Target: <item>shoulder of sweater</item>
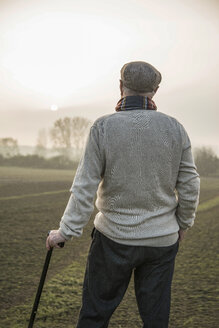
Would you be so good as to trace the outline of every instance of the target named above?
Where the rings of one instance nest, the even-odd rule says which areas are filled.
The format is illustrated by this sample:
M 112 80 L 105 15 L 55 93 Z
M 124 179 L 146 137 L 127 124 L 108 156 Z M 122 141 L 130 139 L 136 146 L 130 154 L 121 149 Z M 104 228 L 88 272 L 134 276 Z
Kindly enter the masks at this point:
M 179 133 L 180 134 L 183 146 L 186 148 L 190 147 L 191 145 L 190 139 L 186 130 L 182 123 L 181 123 L 175 118 L 169 115 L 159 112 L 162 117 L 170 122 L 170 123 Z
M 114 113 L 110 114 L 107 114 L 102 116 L 98 118 L 93 122 L 92 127 L 97 127 L 101 125 L 103 124 L 101 123 L 104 123 L 109 119 L 116 115 L 118 113 Z
M 163 119 L 167 121 L 169 121 L 169 122 L 180 134 L 182 138 L 183 139 L 189 142 L 190 143 L 189 137 L 187 132 L 185 128 L 182 123 L 181 123 L 175 118 L 167 114 L 160 112 L 158 112 Z
M 175 124 L 175 125 L 180 127 L 181 126 L 183 125 L 174 117 L 169 115 L 162 112 L 157 111 L 157 112 L 161 118 L 162 117 L 164 119 L 165 119 L 173 124 Z

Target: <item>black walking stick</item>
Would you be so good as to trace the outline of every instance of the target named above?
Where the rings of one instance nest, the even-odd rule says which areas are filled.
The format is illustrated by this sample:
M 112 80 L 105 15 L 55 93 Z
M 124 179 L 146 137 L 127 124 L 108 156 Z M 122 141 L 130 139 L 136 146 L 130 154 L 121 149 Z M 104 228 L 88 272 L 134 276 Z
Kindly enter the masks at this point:
M 40 280 L 40 281 L 36 295 L 32 310 L 29 323 L 28 328 L 32 328 L 34 323 L 34 322 L 38 307 L 42 291 L 46 276 L 52 253 L 53 249 L 52 247 L 47 253 L 47 254 L 44 265 Z M 58 244 L 61 248 L 64 247 L 64 242 Z M 49 230 L 48 234 L 48 236 L 50 232 Z

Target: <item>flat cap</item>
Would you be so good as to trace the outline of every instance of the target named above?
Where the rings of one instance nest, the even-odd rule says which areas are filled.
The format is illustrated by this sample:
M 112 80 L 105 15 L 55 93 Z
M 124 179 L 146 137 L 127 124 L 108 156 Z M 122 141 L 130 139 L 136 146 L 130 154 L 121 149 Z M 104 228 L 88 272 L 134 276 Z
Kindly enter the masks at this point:
M 140 92 L 151 92 L 155 90 L 160 83 L 162 78 L 160 72 L 154 67 L 150 64 L 146 62 L 140 61 L 136 61 L 134 62 L 130 62 L 126 64 L 122 67 L 120 72 L 121 74 L 121 79 L 122 81 L 124 86 L 132 90 Z

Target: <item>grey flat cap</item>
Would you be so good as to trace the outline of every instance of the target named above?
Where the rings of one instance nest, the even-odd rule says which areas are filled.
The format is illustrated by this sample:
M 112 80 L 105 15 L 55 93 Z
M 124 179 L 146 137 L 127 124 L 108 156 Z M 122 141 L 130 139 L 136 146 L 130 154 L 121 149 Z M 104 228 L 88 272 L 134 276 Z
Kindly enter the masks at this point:
M 131 62 L 124 65 L 121 70 L 121 80 L 123 81 L 123 85 L 128 88 L 135 91 L 142 92 L 151 92 L 155 90 L 160 83 L 162 78 L 160 72 L 154 67 L 148 63 L 141 61 L 137 61 L 135 62 Z

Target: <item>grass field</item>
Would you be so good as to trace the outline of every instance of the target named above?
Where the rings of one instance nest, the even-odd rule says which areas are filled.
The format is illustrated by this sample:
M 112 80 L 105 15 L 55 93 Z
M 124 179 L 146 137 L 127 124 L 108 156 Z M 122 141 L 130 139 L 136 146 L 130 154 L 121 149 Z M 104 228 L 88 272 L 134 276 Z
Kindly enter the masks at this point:
M 0 327 L 22 328 L 27 326 L 44 261 L 46 255 L 45 242 L 46 234 L 49 229 L 56 229 L 64 210 L 70 195 L 69 191 L 74 177 L 74 171 L 44 170 L 0 167 L 0 207 L 1 237 L 0 246 L 1 252 L 0 263 L 1 267 L 0 274 L 1 285 L 0 294 Z M 188 232 L 185 241 L 180 246 L 176 261 L 172 292 L 172 304 L 169 328 L 179 328 L 183 327 L 194 328 L 217 328 L 219 319 L 218 311 L 219 291 L 218 285 L 219 279 L 218 255 L 219 227 L 219 178 L 202 178 L 201 183 L 201 193 L 199 209 L 194 227 Z M 83 278 L 87 255 L 89 247 L 94 213 L 81 238 L 76 238 L 66 244 L 63 250 L 54 250 L 35 323 L 35 328 L 69 328 L 75 327 L 80 307 Z M 109 328 L 136 328 L 142 326 L 138 313 L 133 290 L 133 280 L 132 280 L 123 301 L 115 312 L 110 322 Z

